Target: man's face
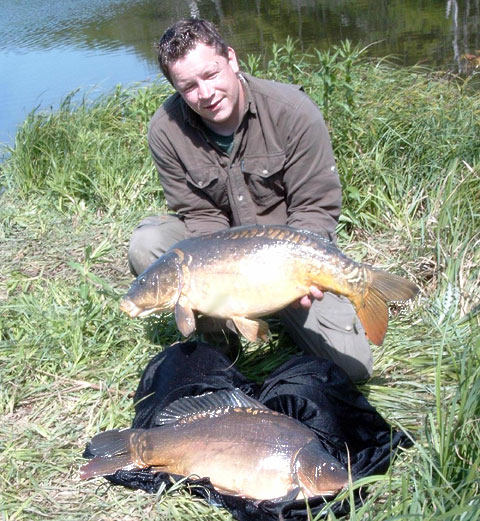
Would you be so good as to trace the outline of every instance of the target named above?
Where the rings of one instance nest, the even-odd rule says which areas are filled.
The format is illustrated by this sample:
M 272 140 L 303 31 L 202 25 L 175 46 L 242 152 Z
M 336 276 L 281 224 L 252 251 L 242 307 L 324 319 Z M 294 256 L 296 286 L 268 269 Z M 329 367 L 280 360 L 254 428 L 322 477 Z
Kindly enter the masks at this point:
M 219 133 L 232 134 L 239 122 L 244 103 L 243 89 L 239 79 L 236 74 L 239 69 L 234 50 L 230 48 L 228 58 L 217 54 L 215 48 L 203 44 L 199 44 L 184 57 L 169 66 L 169 70 L 174 86 L 185 101 L 204 121 L 211 129 Z

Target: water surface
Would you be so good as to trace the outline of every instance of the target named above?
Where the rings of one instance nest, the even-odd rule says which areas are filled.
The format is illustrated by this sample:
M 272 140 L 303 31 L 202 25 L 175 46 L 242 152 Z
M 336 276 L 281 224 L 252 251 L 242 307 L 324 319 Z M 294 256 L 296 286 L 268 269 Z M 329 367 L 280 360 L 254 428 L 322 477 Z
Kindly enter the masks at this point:
M 408 65 L 420 62 L 458 72 L 469 64 L 464 55 L 480 53 L 480 0 L 182 0 L 3 0 L 0 21 L 0 142 L 12 143 L 16 128 L 32 109 L 56 108 L 65 96 L 76 89 L 89 96 L 110 90 L 117 84 L 128 85 L 156 80 L 159 74 L 153 44 L 170 24 L 184 16 L 199 15 L 215 22 L 227 40 L 244 60 L 248 53 L 266 53 L 273 42 L 283 42 L 288 35 L 299 41 L 299 48 L 326 48 L 347 38 L 362 45 L 378 42 L 368 51 L 375 56 L 395 55 L 399 63 Z

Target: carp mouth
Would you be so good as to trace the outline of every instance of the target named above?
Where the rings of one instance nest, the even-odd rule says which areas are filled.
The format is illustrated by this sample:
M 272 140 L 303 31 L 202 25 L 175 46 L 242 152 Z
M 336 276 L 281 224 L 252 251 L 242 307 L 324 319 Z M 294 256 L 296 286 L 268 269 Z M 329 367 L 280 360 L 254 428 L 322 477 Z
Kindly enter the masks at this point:
M 120 303 L 120 310 L 126 313 L 130 318 L 143 317 L 148 316 L 156 311 L 160 311 L 156 308 L 147 308 L 145 309 L 138 306 L 131 300 L 127 299 L 123 299 Z
M 145 317 L 158 312 L 158 313 L 171 310 L 173 306 L 173 303 L 168 303 L 163 306 L 155 306 L 147 308 L 144 308 L 134 303 L 134 301 L 124 297 L 121 301 L 119 306 L 120 310 L 126 313 L 130 318 Z
M 132 318 L 139 316 L 142 311 L 142 309 L 135 305 L 134 302 L 128 299 L 122 299 L 122 300 L 119 307 L 121 311 L 125 312 L 127 314 Z

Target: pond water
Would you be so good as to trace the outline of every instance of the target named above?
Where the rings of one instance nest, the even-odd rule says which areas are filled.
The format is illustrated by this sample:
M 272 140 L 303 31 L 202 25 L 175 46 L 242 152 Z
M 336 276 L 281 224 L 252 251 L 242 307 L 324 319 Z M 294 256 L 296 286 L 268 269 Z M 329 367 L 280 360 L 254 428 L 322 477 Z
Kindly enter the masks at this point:
M 326 48 L 348 38 L 355 44 L 365 45 L 376 42 L 368 52 L 376 56 L 395 55 L 399 63 L 408 65 L 420 62 L 457 72 L 470 63 L 464 56 L 480 54 L 480 0 L 176 0 L 3 0 L 0 21 L 0 143 L 12 144 L 16 128 L 33 109 L 56 108 L 65 95 L 79 88 L 79 95 L 94 96 L 119 84 L 128 85 L 138 82 L 148 82 L 160 78 L 152 45 L 170 24 L 184 16 L 195 15 L 210 19 L 218 26 L 226 39 L 244 60 L 249 52 L 256 54 L 267 52 L 273 42 L 284 42 L 288 35 L 299 41 L 299 48 Z

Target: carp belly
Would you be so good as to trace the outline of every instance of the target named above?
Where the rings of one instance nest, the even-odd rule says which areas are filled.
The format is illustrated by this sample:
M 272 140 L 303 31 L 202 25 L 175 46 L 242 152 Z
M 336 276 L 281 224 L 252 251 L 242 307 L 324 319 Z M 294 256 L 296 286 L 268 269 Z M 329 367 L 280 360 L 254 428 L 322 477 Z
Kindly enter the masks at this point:
M 305 274 L 305 270 L 301 269 L 301 263 L 280 251 L 267 251 L 260 254 L 248 256 L 235 263 L 229 263 L 227 259 L 213 266 L 207 271 L 203 266 L 199 267 L 191 266 L 189 285 L 185 290 L 185 294 L 194 309 L 202 313 L 221 318 L 227 318 L 235 316 L 254 318 L 273 313 L 285 307 L 295 300 L 308 293 L 310 282 Z
M 194 475 L 209 478 L 213 486 L 220 492 L 258 499 L 272 499 L 285 496 L 295 488 L 291 456 L 281 452 L 273 453 L 263 450 L 256 451 L 252 446 L 246 447 L 244 451 L 235 450 L 235 447 L 219 444 L 214 444 L 206 448 L 203 453 L 192 458 L 190 452 L 183 463 L 183 470 L 182 475 Z

